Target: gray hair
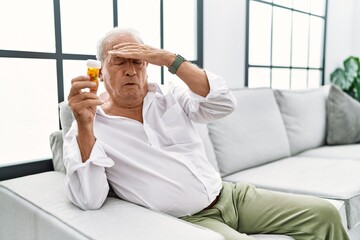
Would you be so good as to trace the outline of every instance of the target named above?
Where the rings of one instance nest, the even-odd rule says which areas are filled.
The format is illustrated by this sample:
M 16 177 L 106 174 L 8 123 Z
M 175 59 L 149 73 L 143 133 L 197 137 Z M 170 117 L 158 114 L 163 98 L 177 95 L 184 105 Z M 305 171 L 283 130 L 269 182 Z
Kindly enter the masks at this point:
M 111 39 L 119 34 L 127 34 L 135 38 L 138 42 L 143 44 L 144 42 L 139 32 L 134 29 L 130 28 L 116 27 L 110 31 L 107 33 L 106 33 L 104 37 L 99 40 L 97 47 L 97 52 L 96 57 L 99 61 L 103 62 L 105 56 L 104 49 L 112 47 L 110 45 L 109 47 L 110 41 Z

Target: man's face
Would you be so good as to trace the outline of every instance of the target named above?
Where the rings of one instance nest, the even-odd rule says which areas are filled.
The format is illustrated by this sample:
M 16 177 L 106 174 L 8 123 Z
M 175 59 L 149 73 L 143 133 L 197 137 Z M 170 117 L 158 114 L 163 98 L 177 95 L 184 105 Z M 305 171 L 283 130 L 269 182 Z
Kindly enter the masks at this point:
M 134 37 L 126 34 L 120 34 L 116 37 L 112 38 L 108 49 L 104 49 L 105 55 L 101 72 L 101 76 L 104 82 L 107 91 L 109 95 L 110 100 L 118 104 L 130 106 L 138 104 L 141 102 L 147 93 L 148 89 L 147 80 L 147 63 L 138 59 L 128 59 L 114 56 L 110 56 L 107 52 L 112 49 L 113 46 L 120 43 L 133 42 L 139 43 Z

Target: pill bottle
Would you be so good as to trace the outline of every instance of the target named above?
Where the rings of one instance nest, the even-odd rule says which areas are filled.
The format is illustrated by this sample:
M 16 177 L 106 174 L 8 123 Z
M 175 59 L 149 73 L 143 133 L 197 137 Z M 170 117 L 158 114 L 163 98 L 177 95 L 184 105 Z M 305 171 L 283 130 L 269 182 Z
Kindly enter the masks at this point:
M 96 60 L 90 59 L 88 59 L 86 63 L 87 69 L 87 74 L 90 78 L 90 81 L 92 81 L 96 83 L 96 86 L 90 89 L 93 91 L 96 91 L 98 87 L 99 83 L 99 71 L 101 68 L 101 62 Z

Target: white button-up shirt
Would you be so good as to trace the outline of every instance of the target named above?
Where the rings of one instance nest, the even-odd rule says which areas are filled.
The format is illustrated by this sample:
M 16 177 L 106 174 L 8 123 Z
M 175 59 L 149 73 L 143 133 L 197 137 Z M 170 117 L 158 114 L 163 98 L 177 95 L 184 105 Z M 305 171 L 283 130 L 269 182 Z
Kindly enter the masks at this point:
M 149 90 L 144 99 L 143 108 L 143 123 L 124 117 L 107 115 L 99 106 L 94 121 L 94 132 L 96 141 L 88 160 L 83 164 L 77 141 L 77 126 L 75 120 L 64 140 L 64 162 L 67 170 L 66 181 L 66 189 L 67 195 L 73 203 L 83 209 L 96 209 L 101 207 L 107 196 L 110 184 L 116 194 L 122 199 L 177 217 L 194 214 L 208 206 L 216 197 L 219 193 L 222 185 L 220 176 L 206 158 L 206 154 L 201 139 L 192 125 L 192 121 L 205 123 L 223 117 L 233 111 L 236 101 L 221 78 L 211 73 L 207 72 L 211 92 L 205 98 L 195 94 L 188 89 L 172 85 L 167 93 L 163 94 L 158 85 L 149 83 Z

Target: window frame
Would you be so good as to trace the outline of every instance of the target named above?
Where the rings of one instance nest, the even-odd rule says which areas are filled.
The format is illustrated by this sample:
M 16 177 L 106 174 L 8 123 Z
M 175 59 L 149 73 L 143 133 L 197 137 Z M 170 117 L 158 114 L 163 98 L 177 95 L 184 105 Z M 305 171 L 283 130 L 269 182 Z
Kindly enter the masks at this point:
M 262 0 L 247 0 L 246 5 L 246 32 L 245 49 L 246 47 L 245 56 L 245 79 L 244 83 L 245 87 L 249 87 L 249 68 L 264 68 L 269 69 L 270 73 L 270 88 L 272 88 L 272 69 L 289 69 L 290 74 L 289 79 L 289 85 L 291 85 L 291 74 L 292 70 L 298 69 L 307 71 L 307 89 L 309 86 L 309 70 L 317 70 L 321 71 L 321 80 L 320 85 L 325 85 L 325 75 L 326 43 L 327 21 L 328 4 L 328 0 L 324 0 L 325 2 L 324 16 L 317 15 L 310 12 L 306 12 L 276 4 L 272 1 L 270 2 Z M 289 10 L 289 11 L 302 13 L 310 16 L 314 16 L 322 18 L 324 22 L 322 58 L 322 67 L 317 68 L 315 67 L 309 67 L 309 55 L 307 61 L 307 67 L 300 67 L 292 66 L 292 63 L 290 59 L 290 66 L 284 66 L 272 65 L 273 47 L 272 41 L 273 37 L 273 10 L 275 6 L 280 8 Z M 269 5 L 272 7 L 271 14 L 271 30 L 270 49 L 270 65 L 258 65 L 249 63 L 249 59 L 250 23 L 250 2 L 256 2 Z M 293 46 L 290 42 L 290 57 L 291 57 Z M 291 37 L 290 41 L 292 41 L 293 24 L 291 27 Z M 310 23 L 307 30 L 310 32 Z M 308 46 L 308 53 L 309 51 L 309 44 Z
M 56 69 L 57 89 L 58 103 L 59 103 L 65 100 L 64 91 L 63 60 L 85 60 L 95 58 L 95 55 L 63 53 L 62 48 L 61 23 L 60 0 L 53 0 L 55 39 L 55 53 L 51 52 L 38 52 L 30 51 L 8 50 L 0 49 L 0 58 L 22 58 L 56 60 Z M 26 163 L 17 162 L 6 164 L 0 167 L 0 181 L 3 180 L 26 175 L 47 171 L 52 171 L 53 167 L 51 163 L 52 159 L 39 159 L 41 158 L 30 161 L 26 161 Z M 195 18 L 197 22 L 196 47 L 196 53 L 197 59 L 190 61 L 202 68 L 203 66 L 203 0 L 197 0 L 196 5 L 197 8 L 196 12 L 197 16 Z M 164 48 L 164 0 L 160 0 L 160 48 Z M 112 0 L 113 10 L 113 26 L 118 27 L 118 0 Z M 161 67 L 161 84 L 164 84 L 164 67 Z M 59 129 L 61 129 L 60 120 L 59 118 Z

